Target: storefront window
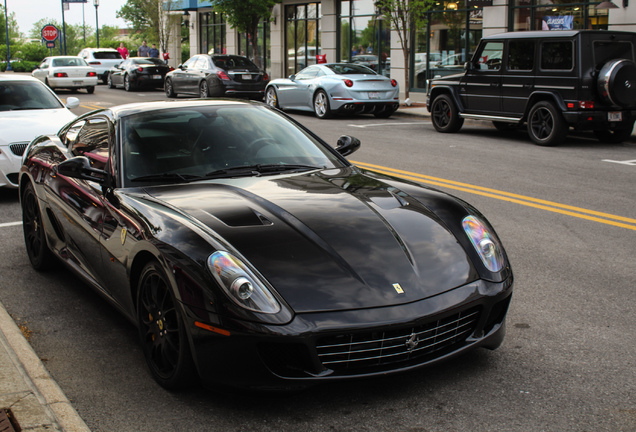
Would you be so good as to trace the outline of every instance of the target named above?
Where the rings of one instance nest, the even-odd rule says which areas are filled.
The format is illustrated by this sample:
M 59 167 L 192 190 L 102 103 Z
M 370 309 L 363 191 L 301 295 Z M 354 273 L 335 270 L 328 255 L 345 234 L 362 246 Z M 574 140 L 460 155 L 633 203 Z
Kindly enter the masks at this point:
M 483 8 L 465 8 L 464 0 L 456 2 L 447 2 L 443 4 L 445 11 L 431 11 L 428 15 L 428 26 L 416 31 L 413 48 L 411 89 L 416 89 L 426 90 L 426 83 L 429 78 L 459 73 L 463 71 L 465 62 L 470 60 L 482 36 Z
M 578 0 L 567 0 L 554 4 L 547 0 L 516 0 L 511 8 L 511 31 L 540 30 L 568 30 L 591 29 L 608 29 L 608 11 L 595 9 L 596 3 L 582 2 Z
M 286 35 L 287 57 L 287 75 L 294 74 L 309 65 L 316 63 L 320 54 L 321 38 L 320 20 L 321 16 L 321 8 L 319 2 L 299 5 L 290 5 L 286 7 Z
M 270 56 L 271 50 L 270 25 L 268 21 L 261 21 L 258 26 L 257 31 L 257 40 L 258 54 L 256 55 L 254 51 L 254 47 L 247 34 L 239 34 L 239 46 L 238 53 L 243 56 L 247 57 L 255 63 L 256 65 L 265 70 L 270 70 L 271 66 L 271 61 Z
M 390 24 L 385 22 L 384 18 L 376 13 L 374 2 L 370 0 L 340 1 L 340 44 L 338 52 L 338 61 L 351 62 L 364 65 L 386 76 L 390 76 Z
M 226 54 L 226 24 L 223 14 L 216 12 L 207 12 L 205 13 L 199 14 L 200 19 L 201 37 L 201 52 L 211 54 Z

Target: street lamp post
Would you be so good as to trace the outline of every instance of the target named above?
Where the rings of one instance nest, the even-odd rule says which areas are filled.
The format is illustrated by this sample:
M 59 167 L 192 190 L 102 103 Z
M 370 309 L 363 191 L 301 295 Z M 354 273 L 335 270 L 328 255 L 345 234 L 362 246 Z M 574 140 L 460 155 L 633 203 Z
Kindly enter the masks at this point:
M 6 34 L 7 56 L 7 71 L 12 71 L 10 60 L 10 41 L 9 34 L 8 19 L 7 4 L 6 0 L 5 0 L 4 4 L 5 14 L 5 28 Z
M 93 0 L 93 3 L 95 7 L 96 15 L 96 32 L 97 48 L 99 48 L 99 31 L 98 16 L 98 12 L 99 0 Z

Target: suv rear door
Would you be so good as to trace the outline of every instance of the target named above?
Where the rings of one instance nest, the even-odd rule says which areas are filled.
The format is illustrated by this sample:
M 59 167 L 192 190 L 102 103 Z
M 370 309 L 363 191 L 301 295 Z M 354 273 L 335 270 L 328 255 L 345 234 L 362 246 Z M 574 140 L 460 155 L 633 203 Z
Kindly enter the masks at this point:
M 512 39 L 507 42 L 506 52 L 505 71 L 502 77 L 502 99 L 503 111 L 506 117 L 522 117 L 524 113 L 529 96 L 534 90 L 534 86 L 536 70 L 536 57 L 537 43 L 536 39 Z
M 461 79 L 460 84 L 460 97 L 466 113 L 474 114 L 486 114 L 493 115 L 498 114 L 501 110 L 501 87 L 502 71 L 503 41 L 495 41 L 489 40 L 482 44 L 473 58 L 472 65 Z

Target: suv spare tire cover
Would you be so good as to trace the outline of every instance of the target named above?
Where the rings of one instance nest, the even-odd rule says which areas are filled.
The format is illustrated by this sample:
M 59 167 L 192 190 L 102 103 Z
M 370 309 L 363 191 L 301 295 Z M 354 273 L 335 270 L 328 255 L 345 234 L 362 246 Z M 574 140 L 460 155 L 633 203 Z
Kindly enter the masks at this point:
M 597 84 L 599 93 L 604 101 L 621 107 L 627 108 L 636 106 L 636 64 L 630 60 L 624 59 L 616 59 L 608 62 L 602 67 Z

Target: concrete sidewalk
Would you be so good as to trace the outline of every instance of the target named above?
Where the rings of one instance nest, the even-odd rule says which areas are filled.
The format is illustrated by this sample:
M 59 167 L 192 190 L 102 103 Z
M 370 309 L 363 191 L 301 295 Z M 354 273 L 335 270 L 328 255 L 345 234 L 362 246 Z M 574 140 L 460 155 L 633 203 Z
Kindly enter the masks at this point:
M 39 358 L 34 351 L 4 307 L 0 303 L 0 409 L 10 410 L 14 428 L 10 427 L 4 414 L 0 413 L 0 430 L 5 431 L 21 430 L 25 431 L 46 431 L 89 432 L 90 430 L 77 413 L 57 384 L 51 377 Z

